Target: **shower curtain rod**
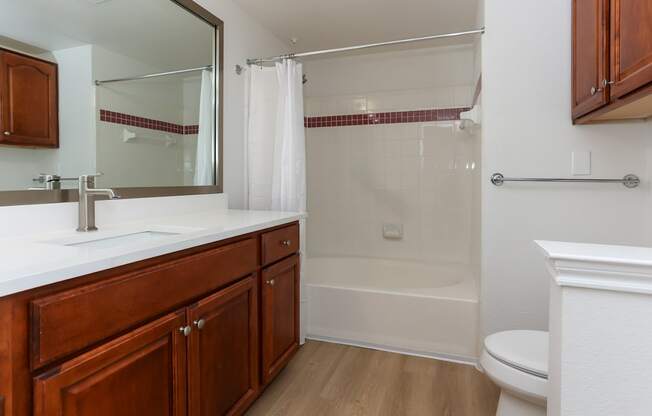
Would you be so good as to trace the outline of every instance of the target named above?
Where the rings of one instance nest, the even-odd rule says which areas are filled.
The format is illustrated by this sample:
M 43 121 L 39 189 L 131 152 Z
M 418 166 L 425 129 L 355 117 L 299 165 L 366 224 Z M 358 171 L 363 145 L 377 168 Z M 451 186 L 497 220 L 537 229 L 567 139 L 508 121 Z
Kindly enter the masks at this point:
M 94 84 L 98 86 L 103 84 L 110 83 L 129 81 L 145 79 L 178 74 L 208 70 L 213 70 L 213 65 L 207 65 L 209 66 L 172 71 L 150 74 L 142 75 L 131 77 L 114 79 L 106 80 L 96 80 Z
M 321 50 L 308 52 L 294 53 L 265 58 L 253 58 L 247 59 L 247 65 L 260 65 L 264 63 L 274 62 L 285 59 L 290 59 L 325 54 L 357 50 L 383 46 L 400 44 L 421 41 L 448 38 L 476 34 L 483 34 L 486 28 L 482 27 L 483 28 L 467 31 L 433 35 L 421 37 L 398 40 L 354 46 L 332 49 Z

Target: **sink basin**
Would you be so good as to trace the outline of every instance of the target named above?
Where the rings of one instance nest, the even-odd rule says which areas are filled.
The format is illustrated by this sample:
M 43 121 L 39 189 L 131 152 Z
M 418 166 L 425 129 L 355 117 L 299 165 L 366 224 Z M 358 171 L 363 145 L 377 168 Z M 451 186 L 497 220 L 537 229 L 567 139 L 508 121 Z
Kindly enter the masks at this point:
M 142 228 L 115 230 L 108 231 L 104 230 L 98 232 L 88 233 L 77 233 L 55 240 L 44 241 L 44 243 L 70 247 L 77 247 L 91 249 L 109 249 L 118 247 L 157 241 L 176 236 L 195 232 L 203 230 L 202 228 L 169 226 L 151 226 L 146 228 Z
M 154 240 L 181 234 L 179 233 L 153 231 L 144 231 L 118 236 L 102 238 L 88 241 L 69 243 L 62 245 L 69 246 L 82 247 L 95 249 L 110 248 L 122 245 Z

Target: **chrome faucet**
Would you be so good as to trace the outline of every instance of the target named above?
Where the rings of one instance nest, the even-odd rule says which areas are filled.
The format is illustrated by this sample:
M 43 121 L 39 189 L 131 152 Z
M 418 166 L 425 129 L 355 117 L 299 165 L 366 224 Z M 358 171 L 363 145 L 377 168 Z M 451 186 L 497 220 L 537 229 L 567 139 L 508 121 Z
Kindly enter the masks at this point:
M 94 188 L 95 178 L 102 175 L 101 172 L 100 174 L 90 175 L 83 175 L 79 177 L 79 219 L 77 231 L 82 232 L 96 231 L 98 229 L 95 225 L 95 196 L 106 196 L 112 199 L 117 199 L 120 197 L 111 189 L 98 189 Z

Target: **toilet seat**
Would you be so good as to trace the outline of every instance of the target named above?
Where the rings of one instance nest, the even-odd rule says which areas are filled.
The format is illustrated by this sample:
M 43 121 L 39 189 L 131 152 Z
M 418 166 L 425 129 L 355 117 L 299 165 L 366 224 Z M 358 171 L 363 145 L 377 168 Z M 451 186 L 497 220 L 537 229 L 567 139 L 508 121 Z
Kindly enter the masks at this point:
M 545 404 L 547 396 L 548 354 L 548 333 L 541 331 L 505 331 L 488 336 L 485 340 L 483 352 L 479 363 L 488 376 L 502 388 L 510 391 L 527 400 L 540 404 Z

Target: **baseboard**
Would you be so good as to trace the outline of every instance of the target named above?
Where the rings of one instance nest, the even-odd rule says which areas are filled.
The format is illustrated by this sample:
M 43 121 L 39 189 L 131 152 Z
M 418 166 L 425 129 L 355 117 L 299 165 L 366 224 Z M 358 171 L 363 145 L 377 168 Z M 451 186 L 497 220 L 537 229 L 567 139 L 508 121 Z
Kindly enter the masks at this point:
M 478 359 L 473 357 L 460 356 L 452 354 L 426 352 L 394 347 L 340 338 L 307 334 L 306 339 L 318 341 L 352 346 L 382 351 L 406 355 L 433 359 L 478 367 Z

